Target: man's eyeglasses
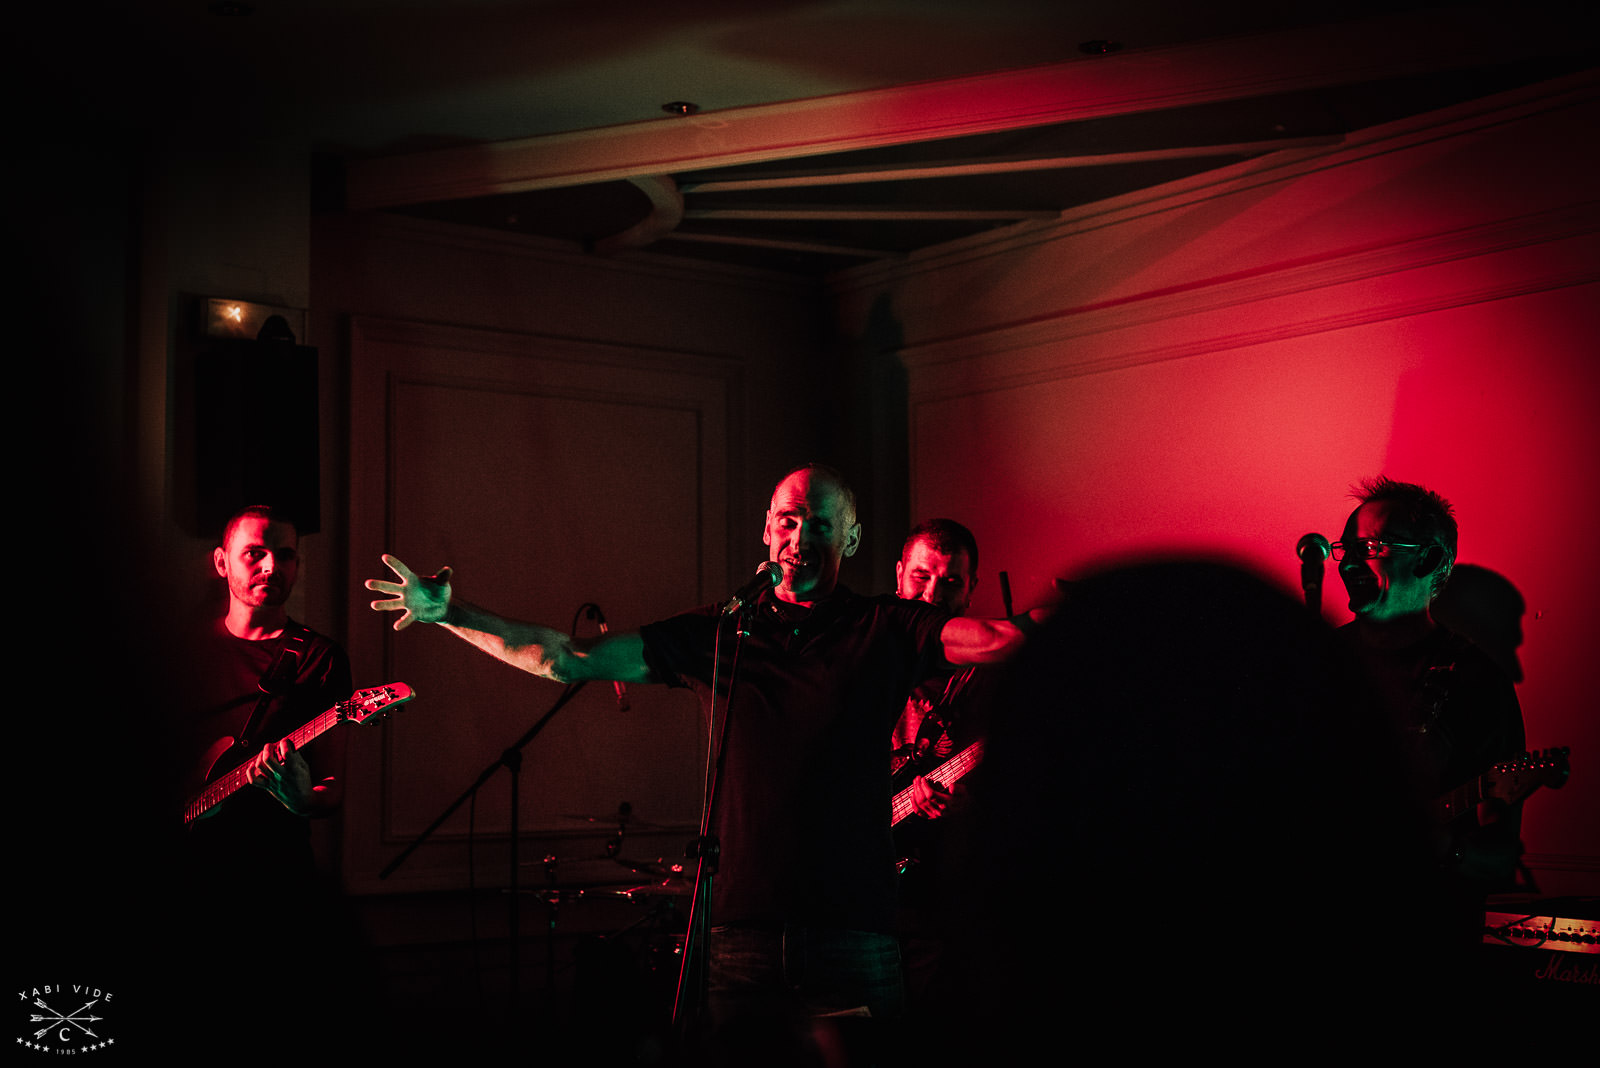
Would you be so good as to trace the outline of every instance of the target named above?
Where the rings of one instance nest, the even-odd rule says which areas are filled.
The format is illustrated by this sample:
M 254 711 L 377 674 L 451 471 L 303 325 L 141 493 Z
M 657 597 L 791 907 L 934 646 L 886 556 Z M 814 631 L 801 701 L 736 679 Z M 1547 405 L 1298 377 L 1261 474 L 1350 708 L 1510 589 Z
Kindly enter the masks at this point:
M 1349 542 L 1340 541 L 1331 543 L 1330 548 L 1334 561 L 1342 561 L 1347 555 L 1356 560 L 1380 559 L 1387 557 L 1396 551 L 1410 551 L 1425 548 L 1423 544 L 1390 542 L 1374 539 L 1359 539 Z

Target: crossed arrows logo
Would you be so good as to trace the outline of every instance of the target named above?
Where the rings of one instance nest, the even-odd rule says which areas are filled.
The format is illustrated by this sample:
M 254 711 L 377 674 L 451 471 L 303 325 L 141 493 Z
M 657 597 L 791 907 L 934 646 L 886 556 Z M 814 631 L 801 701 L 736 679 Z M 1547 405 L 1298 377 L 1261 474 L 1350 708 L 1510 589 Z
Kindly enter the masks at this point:
M 69 1024 L 77 1028 L 93 1039 L 100 1037 L 85 1024 L 98 1021 L 104 1018 L 96 1015 L 87 1015 L 99 999 L 92 1000 L 71 1014 L 64 1015 L 50 1007 L 42 998 L 35 998 L 33 1004 L 52 1015 L 44 1015 L 36 1013 L 30 1016 L 30 1022 L 48 1021 L 44 1027 L 34 1033 L 34 1039 L 40 1039 L 56 1027 Z

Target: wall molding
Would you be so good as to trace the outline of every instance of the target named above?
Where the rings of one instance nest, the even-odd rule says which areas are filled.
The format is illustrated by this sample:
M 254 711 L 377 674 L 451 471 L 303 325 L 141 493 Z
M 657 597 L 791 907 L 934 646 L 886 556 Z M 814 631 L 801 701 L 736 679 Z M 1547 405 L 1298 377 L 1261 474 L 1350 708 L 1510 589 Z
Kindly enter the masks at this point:
M 562 269 L 628 275 L 660 280 L 701 282 L 726 287 L 790 294 L 820 295 L 823 286 L 816 279 L 769 269 L 734 265 L 635 249 L 603 254 L 588 251 L 575 242 L 374 211 L 356 217 L 368 238 L 393 240 L 489 256 L 508 257 Z
M 1278 269 L 1267 268 L 1224 281 L 1207 281 L 1092 306 L 1069 309 L 1036 320 L 905 347 L 896 351 L 912 375 L 913 398 L 1000 389 L 1193 356 L 1600 281 L 1600 203 L 1563 209 Z M 1103 345 L 1062 353 L 1062 343 L 1169 323 L 1187 319 L 1186 340 L 1175 344 L 1142 345 L 1136 337 L 1110 355 Z M 954 365 L 982 362 L 982 383 L 950 384 Z M 1405 299 L 1388 297 L 1384 280 L 1408 274 Z M 1474 284 L 1465 284 L 1454 266 L 1470 262 Z M 1315 314 L 1330 302 L 1348 309 L 1330 314 Z M 1048 367 L 1029 356 L 1048 349 Z M 1339 289 L 1352 295 L 1340 300 Z
M 1591 197 L 1457 227 L 1335 249 L 1049 311 L 876 350 L 899 360 L 909 371 L 912 404 L 1173 360 L 1600 281 L 1600 198 Z M 914 263 L 863 268 L 850 279 L 900 290 L 923 276 L 967 266 L 988 258 L 1039 255 L 1040 247 L 1188 208 L 1261 186 L 1281 183 L 1593 102 L 1600 94 L 1596 74 L 1585 73 L 1361 132 L 1342 146 L 1280 153 L 1076 210 L 1054 224 L 1024 224 L 1008 233 L 972 238 L 920 255 Z M 1171 341 L 1177 322 L 1182 322 L 1182 340 Z
M 606 367 L 687 374 L 722 379 L 735 391 L 743 374 L 743 362 L 733 357 L 698 351 L 597 341 L 581 337 L 382 317 L 352 316 L 350 322 L 351 340 L 468 351 L 508 357 L 556 361 L 583 367 Z

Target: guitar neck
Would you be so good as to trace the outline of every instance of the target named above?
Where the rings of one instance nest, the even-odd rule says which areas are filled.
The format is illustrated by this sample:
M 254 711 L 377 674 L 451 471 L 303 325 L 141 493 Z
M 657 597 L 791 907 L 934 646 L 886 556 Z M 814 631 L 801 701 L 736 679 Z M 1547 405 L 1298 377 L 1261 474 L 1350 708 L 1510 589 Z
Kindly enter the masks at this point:
M 1437 798 L 1434 804 L 1435 818 L 1441 823 L 1448 823 L 1466 812 L 1473 811 L 1484 796 L 1480 778 L 1474 778 Z
M 248 762 L 231 770 L 205 786 L 185 808 L 183 817 L 185 824 L 190 823 L 230 797 L 248 784 Z M 301 749 L 341 721 L 341 705 L 335 705 L 285 737 L 297 750 Z
M 935 768 L 926 775 L 927 779 L 942 787 L 948 787 L 972 770 L 982 760 L 983 744 L 980 740 L 972 744 L 944 763 Z M 891 826 L 898 824 L 915 811 L 913 795 L 914 787 L 908 787 L 893 796 L 891 812 Z
M 1434 804 L 1435 815 L 1441 823 L 1446 823 L 1474 809 L 1480 802 L 1493 799 L 1508 804 L 1518 803 L 1542 787 L 1560 789 L 1569 775 L 1568 748 L 1562 747 L 1535 753 L 1525 753 L 1522 758 L 1497 764 L 1465 783 L 1437 798 Z

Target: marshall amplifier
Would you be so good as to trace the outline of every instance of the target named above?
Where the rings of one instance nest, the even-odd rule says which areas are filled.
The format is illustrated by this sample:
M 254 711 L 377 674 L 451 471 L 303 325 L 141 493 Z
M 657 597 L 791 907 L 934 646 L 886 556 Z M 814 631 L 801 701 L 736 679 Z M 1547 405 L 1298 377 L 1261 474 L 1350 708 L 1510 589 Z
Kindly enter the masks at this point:
M 1594 898 L 1532 901 L 1522 904 L 1492 903 L 1484 915 L 1482 962 L 1489 980 L 1509 991 L 1530 993 L 1562 1002 L 1581 999 L 1600 1006 L 1600 906 Z

